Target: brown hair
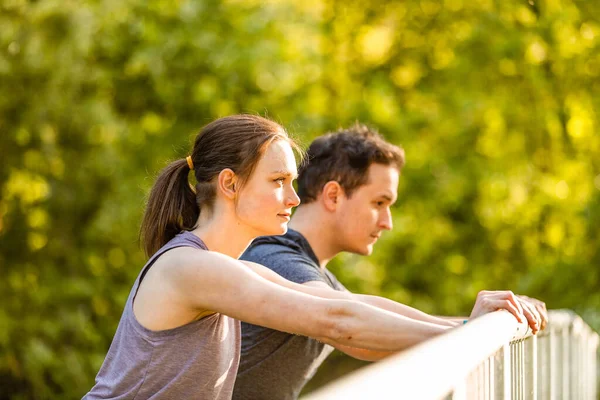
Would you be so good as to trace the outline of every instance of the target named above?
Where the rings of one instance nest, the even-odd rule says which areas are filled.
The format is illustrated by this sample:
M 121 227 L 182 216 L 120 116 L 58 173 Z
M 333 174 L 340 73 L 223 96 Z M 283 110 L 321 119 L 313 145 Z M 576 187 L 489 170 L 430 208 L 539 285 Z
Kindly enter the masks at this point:
M 344 190 L 349 198 L 357 188 L 367 183 L 368 175 L 368 169 L 372 163 L 396 166 L 400 171 L 405 162 L 405 155 L 403 149 L 385 141 L 383 137 L 375 131 L 364 125 L 357 123 L 352 127 L 322 136 L 314 140 L 307 150 L 306 161 L 299 169 L 298 186 L 298 194 L 302 203 L 307 204 L 317 199 L 324 185 L 330 181 L 337 181 Z
M 273 121 L 259 116 L 242 114 L 230 116 L 218 119 L 205 126 L 196 137 L 191 156 L 194 168 L 194 174 L 197 182 L 194 188 L 189 182 L 188 178 L 190 167 L 185 159 L 176 160 L 162 170 L 150 192 L 140 231 L 141 243 L 147 255 L 151 256 L 182 230 L 190 230 L 194 228 L 203 206 L 212 207 L 216 194 L 215 179 L 223 169 L 230 168 L 239 176 L 241 186 L 250 177 L 269 144 L 276 140 L 285 140 L 296 150 L 300 149 L 280 125 Z

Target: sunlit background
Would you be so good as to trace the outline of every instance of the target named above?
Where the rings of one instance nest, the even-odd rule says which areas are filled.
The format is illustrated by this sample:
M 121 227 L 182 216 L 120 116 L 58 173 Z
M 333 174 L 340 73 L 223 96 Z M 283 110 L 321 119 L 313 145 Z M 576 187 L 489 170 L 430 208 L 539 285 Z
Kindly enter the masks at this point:
M 343 0 L 264 1 L 126 0 L 1 0 L 0 13 L 0 399 L 79 399 L 90 387 L 108 349 L 131 286 L 145 260 L 137 242 L 145 195 L 158 171 L 171 159 L 187 156 L 192 138 L 201 126 L 218 117 L 243 112 L 265 115 L 279 122 L 306 145 L 317 135 L 361 121 L 377 128 L 389 140 L 406 148 L 407 164 L 402 174 L 399 200 L 394 209 L 394 230 L 385 234 L 371 257 L 342 255 L 330 267 L 351 290 L 386 296 L 434 314 L 468 314 L 479 289 L 509 289 L 544 299 L 550 308 L 572 308 L 599 331 L 600 283 L 600 2 L 585 0 L 409 0 L 390 2 Z M 324 363 L 309 390 L 361 364 L 337 354 Z

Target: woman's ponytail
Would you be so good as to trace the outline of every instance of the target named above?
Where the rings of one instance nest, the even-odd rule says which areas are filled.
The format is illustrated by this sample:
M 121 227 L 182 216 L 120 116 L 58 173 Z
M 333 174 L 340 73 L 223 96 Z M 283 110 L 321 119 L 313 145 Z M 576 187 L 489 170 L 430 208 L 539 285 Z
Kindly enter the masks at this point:
M 184 230 L 192 230 L 198 218 L 200 210 L 196 200 L 196 194 L 187 179 L 191 168 L 185 158 L 171 163 L 161 171 L 149 195 L 140 231 L 141 242 L 147 256 L 151 256 L 180 232 Z

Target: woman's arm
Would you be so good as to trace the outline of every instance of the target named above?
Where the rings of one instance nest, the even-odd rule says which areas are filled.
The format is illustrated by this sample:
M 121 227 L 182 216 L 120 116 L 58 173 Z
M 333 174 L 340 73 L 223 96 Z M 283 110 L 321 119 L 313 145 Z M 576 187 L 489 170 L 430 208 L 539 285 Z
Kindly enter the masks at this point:
M 403 349 L 444 332 L 448 327 L 415 320 L 351 299 L 330 299 L 300 292 L 269 281 L 238 261 L 219 253 L 180 248 L 177 253 L 177 260 L 172 261 L 159 270 L 157 278 L 168 288 L 169 296 L 176 297 L 172 302 L 200 310 L 212 310 L 254 324 L 282 331 L 309 336 L 330 344 L 340 344 L 348 346 L 375 350 L 394 351 Z

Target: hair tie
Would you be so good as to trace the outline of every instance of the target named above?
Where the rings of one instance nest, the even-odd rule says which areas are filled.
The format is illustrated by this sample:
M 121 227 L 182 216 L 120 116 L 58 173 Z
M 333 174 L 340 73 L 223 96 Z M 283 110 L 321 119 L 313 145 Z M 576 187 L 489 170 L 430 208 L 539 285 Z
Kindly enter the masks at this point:
M 194 170 L 194 167 L 193 162 L 191 156 L 187 156 L 186 159 L 188 166 L 190 170 Z

